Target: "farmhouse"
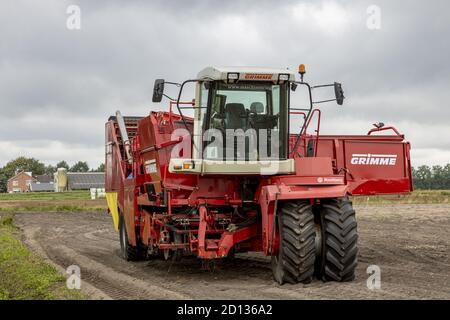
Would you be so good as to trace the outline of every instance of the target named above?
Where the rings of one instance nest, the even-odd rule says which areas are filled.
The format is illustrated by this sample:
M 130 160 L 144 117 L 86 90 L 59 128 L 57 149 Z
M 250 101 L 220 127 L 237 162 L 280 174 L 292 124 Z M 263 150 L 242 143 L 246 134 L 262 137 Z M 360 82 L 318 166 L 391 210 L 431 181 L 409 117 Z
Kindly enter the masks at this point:
M 30 191 L 34 192 L 49 191 L 54 191 L 53 180 L 50 175 L 37 175 L 33 176 L 31 172 L 27 172 L 21 171 L 9 179 L 7 183 L 7 192 L 11 193 L 20 192 L 26 192 Z
M 7 181 L 7 193 L 25 192 L 29 191 L 29 185 L 33 182 L 38 181 L 33 177 L 31 172 L 26 172 L 22 171 L 17 173 Z

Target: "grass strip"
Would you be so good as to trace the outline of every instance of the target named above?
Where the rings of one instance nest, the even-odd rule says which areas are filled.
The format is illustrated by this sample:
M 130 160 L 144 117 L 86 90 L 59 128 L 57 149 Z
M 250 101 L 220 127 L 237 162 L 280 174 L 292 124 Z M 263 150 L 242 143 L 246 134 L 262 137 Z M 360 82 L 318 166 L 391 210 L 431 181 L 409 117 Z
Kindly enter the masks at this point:
M 0 224 L 0 300 L 75 300 L 88 299 L 85 295 L 78 290 L 70 290 L 66 288 L 66 279 L 52 266 L 46 263 L 44 259 L 30 251 L 19 239 L 17 230 L 13 224 L 13 214 L 1 213 Z

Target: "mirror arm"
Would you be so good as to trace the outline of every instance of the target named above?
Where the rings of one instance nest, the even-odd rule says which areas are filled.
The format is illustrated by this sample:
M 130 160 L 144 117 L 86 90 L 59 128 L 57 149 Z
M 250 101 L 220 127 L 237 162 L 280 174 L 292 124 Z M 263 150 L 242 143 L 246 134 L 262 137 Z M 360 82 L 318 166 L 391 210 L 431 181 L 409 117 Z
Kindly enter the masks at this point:
M 176 106 L 179 113 L 182 119 L 184 125 L 187 131 L 189 131 L 185 118 L 181 111 L 180 105 L 179 105 L 181 97 L 182 92 L 185 84 L 192 82 L 197 82 L 202 80 L 198 79 L 188 79 L 190 80 L 186 80 L 181 84 L 179 84 L 180 89 L 179 90 L 178 96 L 176 102 Z M 193 135 L 191 135 L 191 139 L 193 143 Z
M 328 102 L 337 101 L 337 99 L 331 99 L 327 100 L 317 101 L 313 102 L 313 104 L 317 104 L 324 103 Z
M 165 84 L 176 85 L 174 86 L 181 87 L 181 84 L 179 83 L 174 82 L 170 82 L 164 81 Z
M 176 100 L 171 97 L 163 93 L 162 95 L 172 101 L 174 101 Z
M 181 87 L 181 84 L 176 82 L 174 82 L 164 81 L 164 85 L 165 84 L 173 85 L 177 87 Z M 169 96 L 164 93 L 162 93 L 162 95 L 172 101 L 175 101 L 175 99 Z
M 314 102 L 313 103 L 313 104 L 317 104 L 322 103 L 336 101 L 338 105 L 342 105 L 343 100 L 345 97 L 343 96 L 343 92 L 341 88 L 341 84 L 336 82 L 332 84 L 319 85 L 313 86 L 312 85 L 311 89 L 329 87 L 334 87 L 335 89 L 335 94 L 336 98 L 335 99 L 331 99 Z M 342 97 L 338 98 L 336 89 L 337 87 L 338 84 L 340 89 Z
M 312 86 L 311 89 L 326 87 L 331 87 L 335 85 L 333 84 L 327 84 L 323 85 L 320 85 Z

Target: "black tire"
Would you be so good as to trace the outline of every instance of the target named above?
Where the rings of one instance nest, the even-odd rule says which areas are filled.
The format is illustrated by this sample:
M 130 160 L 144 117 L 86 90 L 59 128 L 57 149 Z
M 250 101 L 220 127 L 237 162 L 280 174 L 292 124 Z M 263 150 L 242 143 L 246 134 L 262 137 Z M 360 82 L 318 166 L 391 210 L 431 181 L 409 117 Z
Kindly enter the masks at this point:
M 141 251 L 138 247 L 132 246 L 129 244 L 128 240 L 128 236 L 123 215 L 120 215 L 119 225 L 120 243 L 120 249 L 121 257 L 127 261 L 136 261 L 141 260 L 143 256 Z
M 315 253 L 315 227 L 313 211 L 309 201 L 290 201 L 281 204 L 281 209 L 278 213 L 278 228 L 280 235 L 280 242 L 279 251 L 277 256 L 272 256 L 272 269 L 275 280 L 280 284 L 287 283 L 285 282 L 294 284 L 298 282 L 307 283 L 311 282 L 314 271 Z
M 348 197 L 322 200 L 319 210 L 319 217 L 321 230 L 322 242 L 321 251 L 316 260 L 315 272 L 317 277 L 325 281 L 333 281 L 344 282 L 354 280 L 358 254 L 357 241 L 358 237 L 356 216 L 351 202 Z

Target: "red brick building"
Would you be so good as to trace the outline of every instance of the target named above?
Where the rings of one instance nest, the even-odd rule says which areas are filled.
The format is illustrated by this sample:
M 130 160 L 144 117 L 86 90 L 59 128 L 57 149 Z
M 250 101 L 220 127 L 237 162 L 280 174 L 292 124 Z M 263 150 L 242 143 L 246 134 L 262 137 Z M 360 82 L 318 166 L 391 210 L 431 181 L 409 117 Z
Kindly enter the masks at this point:
M 25 192 L 29 191 L 29 185 L 37 180 L 32 176 L 31 172 L 25 172 L 23 171 L 18 173 L 7 181 L 7 192 L 11 193 L 16 192 Z

